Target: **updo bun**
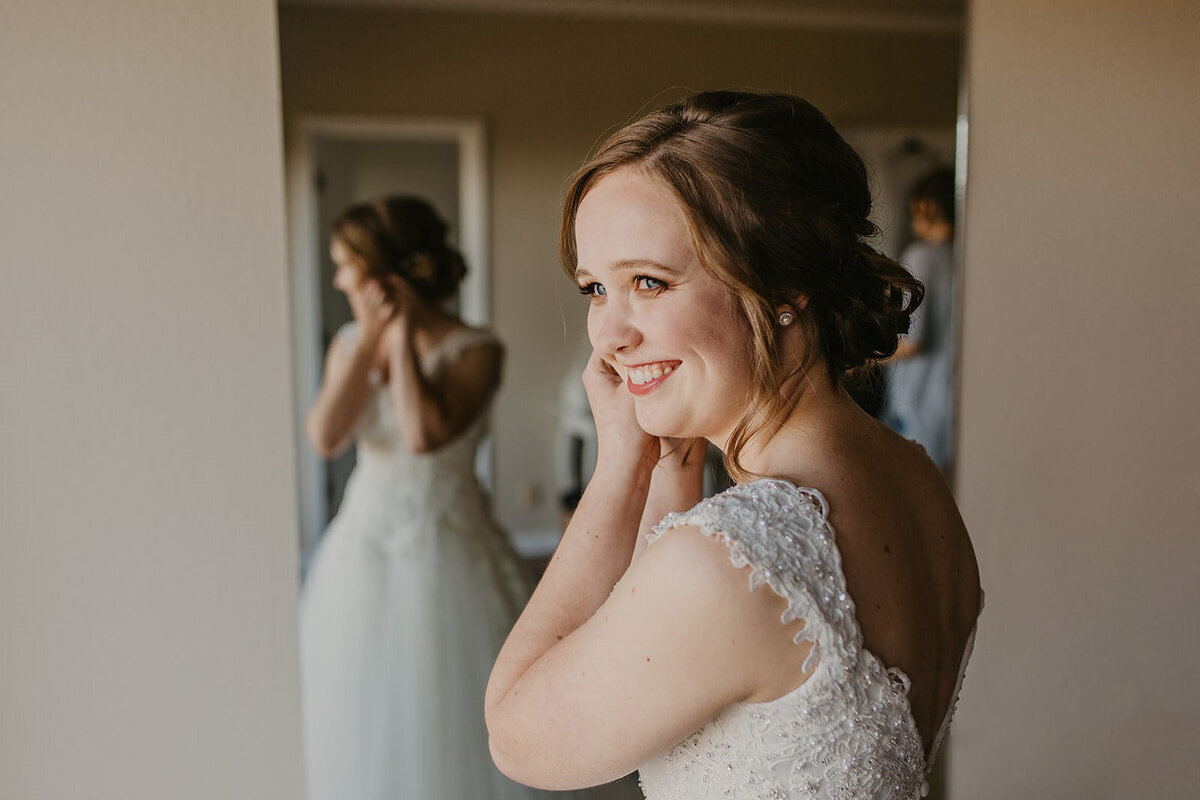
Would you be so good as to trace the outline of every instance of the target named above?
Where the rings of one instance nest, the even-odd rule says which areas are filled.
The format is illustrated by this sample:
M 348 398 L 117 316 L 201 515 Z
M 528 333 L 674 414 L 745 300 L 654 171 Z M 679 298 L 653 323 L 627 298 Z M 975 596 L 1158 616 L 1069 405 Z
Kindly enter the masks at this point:
M 394 274 L 406 280 L 426 303 L 436 304 L 445 301 L 455 294 L 467 270 L 462 255 L 447 242 L 448 226 L 425 200 L 411 196 L 389 196 L 350 207 L 333 222 L 332 235 L 364 260 L 369 277 L 383 279 Z
M 872 203 L 865 164 L 822 113 L 804 99 L 784 94 L 719 91 L 699 93 L 629 123 L 612 135 L 574 177 L 565 202 L 559 245 L 564 268 L 572 277 L 577 267 L 575 219 L 584 195 L 604 177 L 620 169 L 635 168 L 662 181 L 680 202 L 700 263 L 735 294 L 752 333 L 755 382 L 750 408 L 731 436 L 724 457 L 732 477 L 745 478 L 736 456 L 749 437 L 784 410 L 783 383 L 799 369 L 805 370 L 819 357 L 835 385 L 853 370 L 893 354 L 924 294 L 922 284 L 900 265 L 879 253 L 869 242 L 879 233 L 869 219 Z M 809 334 L 810 352 L 802 365 L 782 364 L 776 319 L 780 305 L 792 305 Z
M 840 292 L 829 293 L 813 310 L 826 359 L 832 371 L 841 372 L 853 371 L 871 362 L 887 358 L 896 352 L 900 336 L 909 331 L 913 311 L 924 298 L 924 287 L 907 269 L 864 242 L 859 242 L 854 255 L 850 278 Z

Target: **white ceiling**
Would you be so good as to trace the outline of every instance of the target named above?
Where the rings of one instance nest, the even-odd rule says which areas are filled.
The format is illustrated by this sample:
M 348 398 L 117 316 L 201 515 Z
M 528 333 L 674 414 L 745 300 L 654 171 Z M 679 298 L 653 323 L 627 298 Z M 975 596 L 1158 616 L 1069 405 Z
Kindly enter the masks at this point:
M 769 25 L 898 31 L 903 30 L 958 34 L 963 26 L 965 0 L 763 0 L 279 0 L 280 5 L 291 6 L 361 7 L 366 6 L 416 10 L 674 21 L 753 25 Z

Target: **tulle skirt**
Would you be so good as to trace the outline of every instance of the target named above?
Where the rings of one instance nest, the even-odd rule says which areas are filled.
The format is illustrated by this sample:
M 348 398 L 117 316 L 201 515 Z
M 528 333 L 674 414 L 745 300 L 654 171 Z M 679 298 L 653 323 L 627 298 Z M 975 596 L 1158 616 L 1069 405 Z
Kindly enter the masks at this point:
M 502 776 L 490 758 L 483 716 L 484 690 L 494 659 L 527 596 L 528 585 L 504 536 L 483 512 L 461 507 L 443 519 L 390 520 L 346 513 L 334 519 L 312 563 L 301 600 L 301 669 L 309 800 L 474 800 L 563 797 L 519 785 Z

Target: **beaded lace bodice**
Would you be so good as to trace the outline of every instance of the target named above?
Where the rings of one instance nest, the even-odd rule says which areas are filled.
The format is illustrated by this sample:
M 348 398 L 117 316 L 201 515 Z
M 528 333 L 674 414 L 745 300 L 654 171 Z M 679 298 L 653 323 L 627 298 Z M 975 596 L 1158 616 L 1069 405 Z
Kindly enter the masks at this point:
M 698 731 L 640 768 L 642 788 L 648 800 L 713 797 L 732 800 L 781 800 L 785 798 L 886 798 L 894 800 L 922 797 L 927 791 L 926 778 L 949 721 L 963 677 L 960 671 L 951 709 L 936 736 L 927 762 L 908 699 L 909 679 L 899 668 L 888 668 L 865 647 L 845 578 L 825 499 L 820 492 L 775 479 L 764 479 L 737 486 L 703 501 L 687 512 L 668 514 L 647 537 L 652 542 L 674 527 L 693 526 L 727 544 L 735 567 L 750 567 L 750 590 L 766 585 L 788 601 L 782 621 L 804 620 L 805 626 L 795 639 L 813 643 L 802 669 L 813 673 L 799 687 L 774 701 L 732 704 Z M 972 632 L 961 662 L 964 668 L 975 637 Z

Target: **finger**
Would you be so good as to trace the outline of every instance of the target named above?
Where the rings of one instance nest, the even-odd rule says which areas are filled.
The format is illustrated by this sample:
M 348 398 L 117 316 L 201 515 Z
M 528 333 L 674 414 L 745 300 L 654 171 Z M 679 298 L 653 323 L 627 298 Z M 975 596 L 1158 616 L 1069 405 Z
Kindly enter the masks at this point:
M 625 379 L 615 365 L 606 359 L 598 357 L 593 368 L 595 374 L 606 383 L 616 386 L 623 384 Z
M 588 359 L 587 369 L 602 374 L 615 374 L 615 368 L 594 349 Z

